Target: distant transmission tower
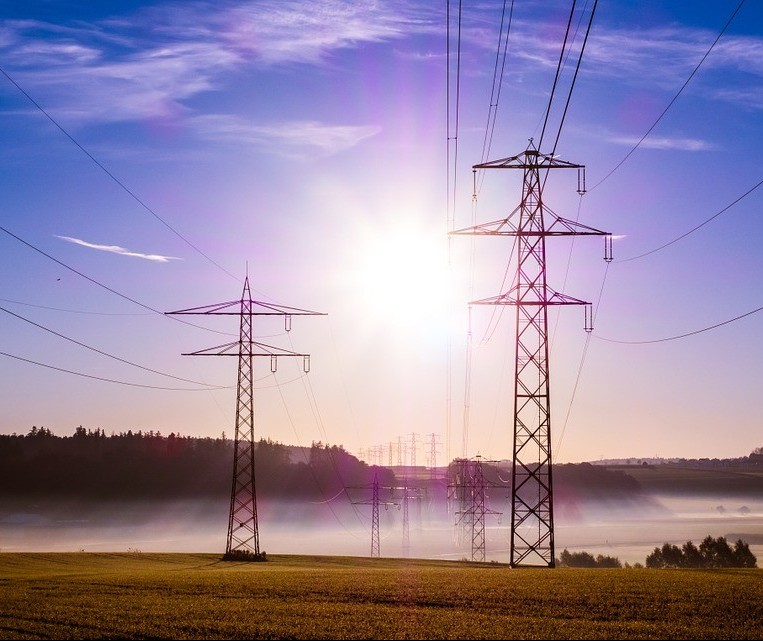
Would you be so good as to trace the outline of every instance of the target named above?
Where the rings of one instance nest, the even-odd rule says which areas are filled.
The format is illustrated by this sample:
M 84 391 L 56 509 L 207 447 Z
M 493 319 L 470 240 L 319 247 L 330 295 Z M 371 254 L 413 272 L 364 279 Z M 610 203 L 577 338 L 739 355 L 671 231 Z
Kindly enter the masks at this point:
M 403 492 L 403 536 L 402 545 L 404 556 L 408 558 L 410 551 L 410 533 L 409 510 L 409 502 L 408 483 L 406 478 L 404 483 Z
M 375 474 L 373 482 L 372 507 L 372 529 L 371 552 L 371 557 L 380 558 L 379 514 L 379 491 L 378 474 Z
M 432 480 L 436 479 L 437 469 L 438 439 L 438 435 L 434 433 L 427 435 L 430 437 L 429 446 L 429 452 L 428 457 L 430 468 L 430 479 Z
M 291 330 L 291 317 L 295 315 L 323 315 L 318 312 L 251 300 L 248 275 L 245 279 L 241 300 L 232 301 L 170 312 L 166 314 L 185 315 L 234 315 L 240 317 L 240 336 L 238 341 L 186 354 L 196 356 L 229 356 L 238 357 L 238 372 L 233 471 L 226 550 L 226 556 L 260 556 L 255 475 L 255 459 L 253 371 L 253 357 L 270 357 L 271 372 L 276 372 L 278 357 L 302 357 L 304 372 L 309 372 L 309 356 L 256 342 L 252 338 L 252 316 L 283 316 L 286 332 Z
M 479 455 L 474 459 L 455 459 L 460 469 L 454 480 L 457 484 L 455 488 L 460 499 L 461 507 L 456 513 L 457 520 L 462 538 L 470 541 L 471 547 L 471 561 L 484 562 L 486 558 L 486 544 L 485 523 L 487 515 L 494 515 L 498 516 L 502 513 L 486 508 L 486 487 L 493 484 L 487 483 L 484 477 L 483 464 L 483 459 Z
M 471 500 L 471 492 L 470 488 L 471 478 L 468 459 L 462 458 L 456 458 L 450 464 L 448 470 L 448 503 L 449 513 L 455 517 L 455 536 L 458 546 L 469 536 L 470 528 L 463 516 L 467 511 Z
M 383 501 L 380 500 L 380 487 L 378 479 L 378 472 L 375 471 L 373 482 L 371 486 L 372 492 L 372 496 L 371 500 L 353 501 L 353 504 L 368 505 L 369 503 L 372 507 L 371 542 L 371 558 L 380 558 L 379 509 L 380 505 L 384 505 L 386 510 L 391 505 L 399 505 L 393 502 Z M 353 489 L 368 489 L 368 486 L 353 487 Z M 393 489 L 386 486 L 384 489 Z
M 475 301 L 469 304 L 511 305 L 516 307 L 516 324 L 513 445 L 510 566 L 529 565 L 554 566 L 554 531 L 549 374 L 548 307 L 558 305 L 585 305 L 585 331 L 592 331 L 592 311 L 590 303 L 554 291 L 546 283 L 546 238 L 554 236 L 605 235 L 605 260 L 611 261 L 612 241 L 611 234 L 554 215 L 551 224 L 545 223 L 542 191 L 545 178 L 541 180 L 541 172 L 553 169 L 578 169 L 578 193 L 585 193 L 585 166 L 569 163 L 539 152 L 531 139 L 527 149 L 519 155 L 475 165 L 473 169 L 519 169 L 523 171 L 522 202 L 504 219 L 452 232 L 454 234 L 516 237 L 518 246 L 518 261 L 515 282 L 510 290 L 495 297 Z

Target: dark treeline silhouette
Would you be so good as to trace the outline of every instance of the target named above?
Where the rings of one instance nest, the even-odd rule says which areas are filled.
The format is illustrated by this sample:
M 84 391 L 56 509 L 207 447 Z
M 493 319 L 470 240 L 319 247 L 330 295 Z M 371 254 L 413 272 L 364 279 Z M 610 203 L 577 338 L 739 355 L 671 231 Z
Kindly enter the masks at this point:
M 107 435 L 103 429 L 92 430 L 78 427 L 72 436 L 55 436 L 49 429 L 34 427 L 25 435 L 0 435 L 0 497 L 22 499 L 75 497 L 82 500 L 215 499 L 229 497 L 233 462 L 233 441 L 228 438 L 202 438 L 155 432 L 130 431 Z M 308 448 L 293 447 L 269 440 L 261 440 L 256 444 L 255 463 L 258 498 L 327 500 L 348 487 L 351 500 L 367 499 L 376 472 L 382 500 L 400 499 L 391 486 L 400 486 L 407 473 L 403 470 L 397 480 L 392 469 L 367 465 L 339 446 L 315 442 Z M 591 500 L 641 497 L 642 491 L 638 481 L 623 472 L 584 463 L 554 465 L 557 498 L 563 503 Z M 512 471 L 487 462 L 483 467 L 485 481 L 494 500 L 506 499 Z M 441 498 L 442 509 L 446 509 L 448 481 L 441 477 L 435 483 L 426 471 L 423 478 L 407 481 L 425 489 L 426 498 Z
M 642 493 L 642 488 L 638 480 L 620 470 L 612 470 L 588 463 L 577 463 L 575 464 L 557 464 L 553 465 L 554 485 L 557 498 L 563 501 L 583 499 L 591 500 L 613 498 L 627 495 L 634 496 Z M 502 466 L 493 462 L 485 462 L 482 466 L 483 478 L 488 487 L 511 487 L 511 473 L 510 464 L 506 463 Z M 455 461 L 450 467 L 450 477 L 459 473 L 459 466 Z
M 557 560 L 557 565 L 561 567 L 592 568 L 621 568 L 623 563 L 616 557 L 602 555 L 600 554 L 595 557 L 590 553 L 584 551 L 578 552 L 570 552 L 565 548 Z
M 230 496 L 233 460 L 233 441 L 225 438 L 200 438 L 153 432 L 129 431 L 108 436 L 102 429 L 91 430 L 78 427 L 73 436 L 61 437 L 52 434 L 49 429 L 33 427 L 27 435 L 0 435 L 0 496 L 18 498 L 47 497 L 76 497 L 82 499 L 161 499 L 218 498 Z M 294 448 L 269 440 L 259 440 L 255 450 L 255 461 L 257 492 L 260 497 L 320 499 L 333 496 L 344 487 L 370 484 L 377 469 L 368 466 L 338 446 L 316 442 L 309 448 Z M 381 467 L 378 471 L 381 483 L 391 483 L 394 475 Z
M 753 568 L 757 567 L 757 560 L 750 550 L 748 544 L 740 539 L 736 541 L 733 547 L 728 542 L 725 537 L 714 538 L 708 535 L 698 547 L 688 540 L 682 547 L 666 543 L 660 548 L 656 548 L 646 559 L 646 567 L 651 568 Z
M 561 500 L 570 500 L 584 498 L 588 500 L 615 498 L 619 496 L 635 496 L 643 493 L 643 488 L 637 479 L 620 470 L 613 470 L 588 463 L 554 465 L 554 479 L 557 498 Z

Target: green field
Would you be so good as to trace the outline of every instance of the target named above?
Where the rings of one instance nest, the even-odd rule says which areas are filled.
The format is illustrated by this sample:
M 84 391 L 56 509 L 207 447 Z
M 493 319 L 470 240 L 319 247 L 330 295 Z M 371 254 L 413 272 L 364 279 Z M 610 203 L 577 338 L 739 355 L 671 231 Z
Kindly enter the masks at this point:
M 759 570 L 513 569 L 497 564 L 341 557 L 274 556 L 266 563 L 225 563 L 210 554 L 179 554 L 1 553 L 0 558 L 0 638 L 142 638 L 387 639 L 763 639 L 763 573 Z

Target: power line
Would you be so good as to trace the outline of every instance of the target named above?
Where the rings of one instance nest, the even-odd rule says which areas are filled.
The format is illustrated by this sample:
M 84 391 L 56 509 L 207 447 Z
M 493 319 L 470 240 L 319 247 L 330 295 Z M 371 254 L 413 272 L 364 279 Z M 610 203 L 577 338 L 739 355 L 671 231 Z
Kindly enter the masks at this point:
M 583 56 L 590 32 L 597 6 L 599 0 L 595 0 L 591 13 L 585 36 L 581 47 L 576 66 L 561 119 L 555 140 L 552 150 L 552 154 L 555 153 L 570 103 L 573 91 L 581 64 Z M 549 175 L 547 171 L 546 177 Z
M 763 310 L 763 306 L 755 309 L 735 317 L 697 330 L 674 336 L 657 339 L 647 340 L 632 341 L 611 339 L 595 335 L 600 340 L 613 343 L 637 345 L 638 344 L 649 344 L 665 342 L 682 339 L 691 336 L 706 332 L 734 322 L 757 313 Z
M 712 216 L 693 228 L 683 234 L 664 244 L 656 248 L 636 256 L 624 259 L 613 261 L 617 263 L 624 263 L 642 258 L 657 252 L 679 241 L 688 236 L 713 220 L 725 212 L 760 187 L 763 183 L 763 179 L 746 192 Z
M 567 426 L 577 392 L 583 369 L 586 360 L 592 334 L 591 332 L 587 332 L 586 338 L 573 388 L 564 422 L 556 445 L 556 451 L 558 456 Z M 591 328 L 595 327 L 595 320 L 598 314 L 598 310 L 601 302 L 609 268 L 611 262 L 607 261 L 604 274 L 597 301 L 592 311 L 591 320 Z
M 35 251 L 77 275 L 115 295 L 136 305 L 161 316 L 166 316 L 163 312 L 138 301 L 108 286 L 81 272 L 56 258 L 20 237 L 1 225 L 0 230 Z M 191 323 L 182 319 L 171 317 L 176 321 L 193 327 L 220 334 L 233 335 L 229 333 L 211 329 Z
M 54 370 L 86 378 L 123 385 L 142 388 L 151 389 L 173 391 L 190 391 L 194 392 L 201 391 L 214 391 L 214 388 L 175 388 L 135 383 L 113 379 L 92 375 L 67 369 L 36 361 L 5 352 L 0 351 L 0 355 L 28 363 Z
M 184 382 L 205 386 L 211 389 L 229 389 L 231 386 L 219 386 L 180 377 L 147 367 L 141 365 L 114 355 L 76 340 L 40 324 L 0 306 L 0 311 L 4 312 L 16 318 L 63 339 L 84 348 L 125 364 L 156 374 Z
M 325 448 L 330 460 L 340 482 L 342 488 L 334 497 L 327 499 L 324 491 L 312 462 L 308 460 L 307 464 L 316 486 L 323 497 L 324 501 L 321 503 L 327 505 L 337 523 L 350 535 L 357 537 L 345 524 L 335 510 L 331 503 L 335 498 L 344 493 L 348 500 L 353 507 L 354 512 L 358 517 L 358 512 L 351 500 L 346 486 L 330 449 Z M 278 381 L 277 376 L 273 372 L 273 376 L 276 381 L 276 386 L 289 422 L 293 432 L 297 440 L 297 445 L 301 448 L 300 439 L 284 396 L 282 388 Z M 305 375 L 298 377 L 304 381 Z
M 324 440 L 328 446 L 328 440 L 324 422 L 317 401 L 310 377 L 306 375 L 300 376 L 308 403 L 316 425 Z M 348 500 L 352 506 L 357 518 L 360 515 L 352 502 L 348 492 L 347 494 L 347 487 L 341 474 L 340 467 L 337 463 L 332 452 L 327 449 L 331 463 L 336 475 L 344 489 Z M 294 349 L 292 338 L 289 333 L 289 343 L 292 349 Z M 339 522 L 339 517 L 335 516 Z M 292 417 L 289 417 L 290 422 Z M 281 392 L 279 387 L 279 393 Z
M 459 0 L 458 13 L 456 76 L 455 82 L 456 86 L 455 108 L 452 109 L 451 87 L 451 2 L 448 0 L 446 6 L 446 165 L 446 230 L 449 234 L 454 229 L 458 168 L 458 135 L 460 92 L 461 34 L 462 2 Z M 446 420 L 446 457 L 450 457 L 450 446 L 452 426 L 452 338 L 448 331 L 447 348 L 447 354 L 445 414 Z M 451 253 L 452 253 L 450 236 L 448 236 L 448 268 L 452 266 Z M 451 137 L 451 114 L 453 109 L 455 119 L 454 128 L 455 135 Z M 453 158 L 451 161 L 451 146 L 453 146 Z
M 35 304 L 22 301 L 0 298 L 0 301 L 35 308 L 68 313 L 92 315 L 109 316 L 139 316 L 143 315 L 148 316 L 150 312 L 134 313 L 101 312 L 82 310 L 75 310 Z
M 541 149 L 545 132 L 549 117 L 557 85 L 559 79 L 570 30 L 576 4 L 576 0 L 573 0 L 563 41 L 553 83 L 545 113 L 544 121 L 537 149 Z
M 195 251 L 222 271 L 238 281 L 237 277 L 223 267 L 179 232 L 160 216 L 146 203 L 141 199 L 97 159 L 62 126 L 25 90 L 0 66 L 0 72 L 63 134 L 97 166 L 133 199 L 174 234 Z
M 506 8 L 506 0 L 504 0 L 499 31 L 490 100 L 484 140 L 482 150 L 481 162 L 486 162 L 490 153 L 497 117 L 497 113 L 503 81 L 508 47 L 508 43 L 513 19 L 514 0 L 512 0 L 510 9 L 505 38 L 503 37 Z M 499 64 L 501 58 L 500 74 L 498 70 Z M 501 48 L 503 48 L 503 53 L 501 57 Z
M 588 191 L 591 191 L 600 185 L 605 181 L 618 169 L 619 169 L 649 135 L 666 114 L 692 79 L 729 26 L 746 0 L 741 0 L 722 29 L 709 48 L 678 91 L 673 97 L 660 115 L 635 145 L 616 166 Z

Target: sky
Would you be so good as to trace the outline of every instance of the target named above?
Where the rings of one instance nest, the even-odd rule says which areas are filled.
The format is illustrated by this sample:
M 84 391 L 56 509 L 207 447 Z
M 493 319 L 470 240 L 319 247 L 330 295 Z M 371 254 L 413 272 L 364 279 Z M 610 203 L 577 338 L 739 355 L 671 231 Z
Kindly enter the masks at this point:
M 247 273 L 254 299 L 325 313 L 295 318 L 288 333 L 279 318 L 256 317 L 256 340 L 311 356 L 310 374 L 301 373 L 302 359 L 281 358 L 274 374 L 265 360 L 255 363 L 256 436 L 295 445 L 340 444 L 353 453 L 379 446 L 416 441 L 416 463 L 429 463 L 433 438 L 438 465 L 456 456 L 511 458 L 514 349 L 513 310 L 467 304 L 505 291 L 514 269 L 511 239 L 447 235 L 449 230 L 504 218 L 519 204 L 522 177 L 515 171 L 481 171 L 473 188 L 473 164 L 523 153 L 531 137 L 542 152 L 586 166 L 587 194 L 578 196 L 575 172 L 552 172 L 542 194 L 550 212 L 614 234 L 614 261 L 605 263 L 601 238 L 548 239 L 548 281 L 552 288 L 594 304 L 594 331 L 585 333 L 582 307 L 555 308 L 549 316 L 553 460 L 573 462 L 625 457 L 737 457 L 762 445 L 763 315 L 761 308 L 763 169 L 763 6 L 749 0 L 599 2 L 576 74 L 593 2 L 577 2 L 561 71 L 554 82 L 572 2 L 558 0 L 464 3 L 459 22 L 457 3 L 411 1 L 277 0 L 194 2 L 30 2 L 2 2 L 0 29 L 0 227 L 0 433 L 27 433 L 33 425 L 67 436 L 77 427 L 215 436 L 234 434 L 236 360 L 182 355 L 238 339 L 236 317 L 171 317 L 164 312 L 239 299 Z

